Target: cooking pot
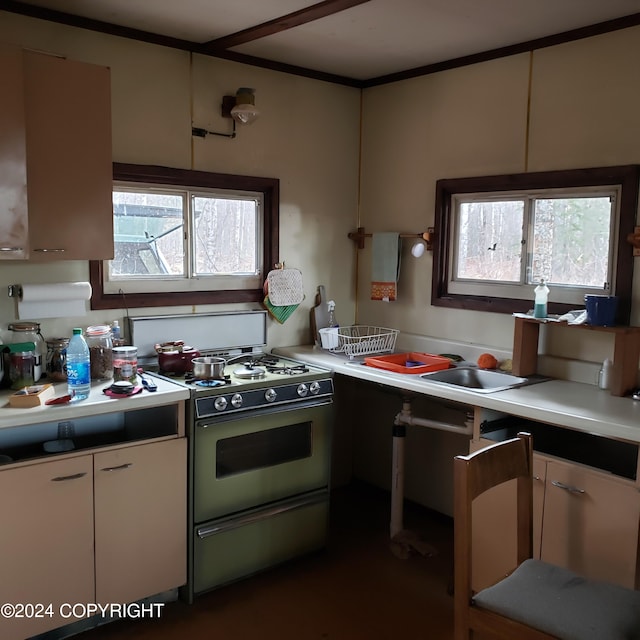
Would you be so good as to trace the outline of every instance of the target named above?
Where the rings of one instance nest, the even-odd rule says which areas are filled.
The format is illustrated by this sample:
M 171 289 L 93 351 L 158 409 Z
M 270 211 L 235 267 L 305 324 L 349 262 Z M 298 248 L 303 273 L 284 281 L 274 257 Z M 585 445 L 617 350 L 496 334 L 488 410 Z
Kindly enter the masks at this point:
M 204 356 L 200 357 L 195 357 L 192 359 L 193 373 L 194 377 L 204 380 L 220 380 L 224 379 L 224 370 L 226 362 L 224 358 L 209 356 Z
M 200 356 L 200 352 L 193 347 L 185 345 L 180 341 L 164 343 L 155 345 L 156 352 L 158 353 L 158 363 L 161 371 L 178 375 L 183 375 L 188 371 L 192 371 L 192 362 L 193 358 Z

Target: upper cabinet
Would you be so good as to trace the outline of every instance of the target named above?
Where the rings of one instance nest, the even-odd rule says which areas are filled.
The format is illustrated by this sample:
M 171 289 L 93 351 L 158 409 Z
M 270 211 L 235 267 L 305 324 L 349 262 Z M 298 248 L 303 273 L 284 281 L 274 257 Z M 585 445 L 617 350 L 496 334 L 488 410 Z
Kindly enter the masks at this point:
M 107 68 L 4 45 L 0 50 L 0 84 L 4 98 L 0 105 L 0 260 L 28 259 L 35 261 L 113 259 L 112 162 L 110 72 Z

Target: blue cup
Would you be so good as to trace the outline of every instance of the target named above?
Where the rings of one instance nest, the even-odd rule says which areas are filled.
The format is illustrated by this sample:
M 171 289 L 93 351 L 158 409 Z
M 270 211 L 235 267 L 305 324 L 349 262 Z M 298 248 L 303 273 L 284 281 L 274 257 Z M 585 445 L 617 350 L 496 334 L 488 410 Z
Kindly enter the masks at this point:
M 618 296 L 594 295 L 585 295 L 585 303 L 587 315 L 587 323 L 593 326 L 615 326 L 616 314 L 619 300 Z

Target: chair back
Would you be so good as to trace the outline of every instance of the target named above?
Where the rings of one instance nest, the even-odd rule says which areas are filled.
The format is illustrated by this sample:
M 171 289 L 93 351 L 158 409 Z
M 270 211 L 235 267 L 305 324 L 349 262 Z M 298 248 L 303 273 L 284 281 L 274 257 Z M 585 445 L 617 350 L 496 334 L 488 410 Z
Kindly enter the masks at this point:
M 518 433 L 517 437 L 488 446 L 471 454 L 454 458 L 454 532 L 455 584 L 454 605 L 456 618 L 467 616 L 472 596 L 472 505 L 475 498 L 492 488 L 510 480 L 517 480 L 517 565 L 533 555 L 533 476 L 532 472 L 533 458 L 532 436 L 527 433 Z M 496 529 L 496 535 L 500 536 L 500 530 Z

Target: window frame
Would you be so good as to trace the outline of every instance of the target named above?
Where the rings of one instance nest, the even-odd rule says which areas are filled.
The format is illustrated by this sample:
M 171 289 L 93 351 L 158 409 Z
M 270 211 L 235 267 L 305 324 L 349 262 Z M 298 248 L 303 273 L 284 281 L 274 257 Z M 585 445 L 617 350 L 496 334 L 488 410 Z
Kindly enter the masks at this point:
M 452 197 L 456 194 L 527 190 L 620 186 L 619 217 L 617 227 L 617 250 L 613 291 L 619 298 L 618 323 L 628 324 L 630 320 L 633 270 L 634 265 L 632 248 L 627 241 L 627 236 L 633 233 L 638 211 L 638 190 L 640 182 L 640 165 L 618 166 L 538 172 L 465 178 L 441 179 L 436 182 L 435 227 L 431 302 L 433 306 L 509 314 L 525 311 L 522 299 L 455 293 L 449 292 L 449 285 L 454 217 L 452 207 Z M 576 308 L 575 304 L 549 302 L 548 309 L 550 313 L 561 314 Z
M 216 173 L 156 166 L 121 163 L 113 163 L 113 181 L 146 183 L 153 185 L 187 187 L 195 190 L 199 188 L 222 189 L 262 193 L 263 200 L 263 222 L 264 228 L 262 252 L 262 272 L 265 278 L 267 274 L 279 260 L 279 179 Z M 106 268 L 105 261 L 89 261 L 90 282 L 92 287 L 91 309 L 115 309 L 119 308 L 172 306 L 260 302 L 265 298 L 263 288 L 164 292 L 160 293 L 104 293 L 103 278 Z

